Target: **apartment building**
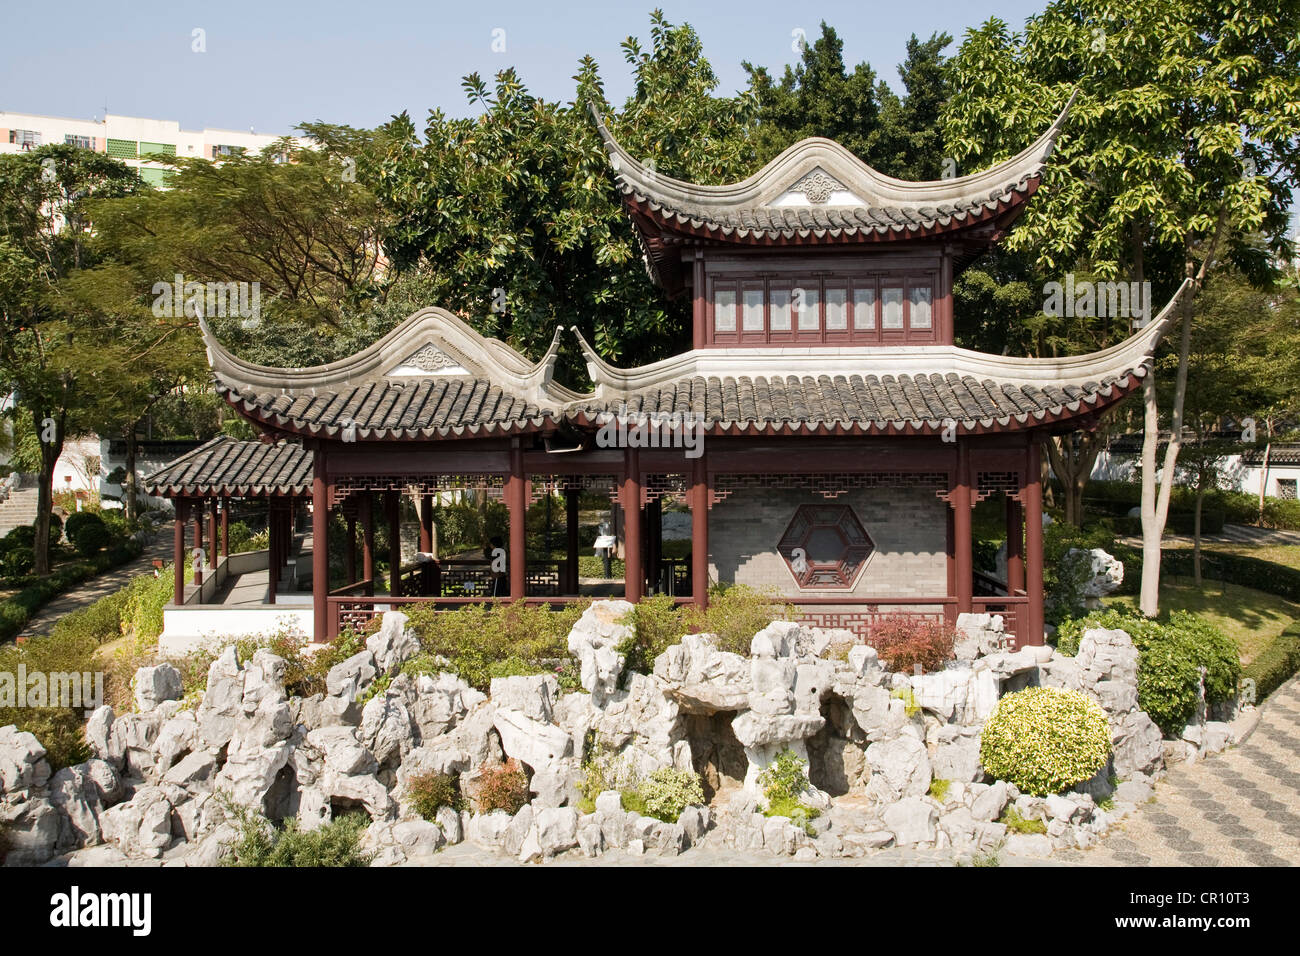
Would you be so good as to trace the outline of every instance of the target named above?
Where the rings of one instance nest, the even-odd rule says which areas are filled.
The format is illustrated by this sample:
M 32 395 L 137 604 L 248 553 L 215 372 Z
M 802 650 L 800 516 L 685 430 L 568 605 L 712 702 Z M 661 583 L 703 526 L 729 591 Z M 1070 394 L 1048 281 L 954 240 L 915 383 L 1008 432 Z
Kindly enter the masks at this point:
M 0 110 L 0 153 L 22 152 L 45 145 L 61 143 L 105 153 L 137 169 L 145 182 L 157 186 L 163 185 L 167 174 L 168 158 L 178 156 L 217 160 L 240 151 L 259 152 L 277 140 L 280 136 L 222 129 L 182 130 L 178 122 L 108 114 L 101 119 L 88 120 L 45 116 Z

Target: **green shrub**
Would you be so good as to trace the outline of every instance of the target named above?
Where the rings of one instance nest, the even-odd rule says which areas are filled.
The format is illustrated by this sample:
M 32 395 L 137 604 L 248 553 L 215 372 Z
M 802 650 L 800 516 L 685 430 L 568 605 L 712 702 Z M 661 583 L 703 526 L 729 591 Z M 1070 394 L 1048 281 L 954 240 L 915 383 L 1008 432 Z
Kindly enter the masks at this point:
M 455 673 L 473 686 L 486 692 L 493 676 L 509 676 L 520 673 L 557 673 L 557 663 L 563 676 L 563 662 L 568 661 L 567 636 L 586 606 L 579 602 L 556 611 L 544 606 L 531 606 L 520 602 L 472 605 L 454 610 L 439 610 L 430 605 L 415 605 L 410 612 L 410 622 L 426 655 L 448 661 L 442 669 Z
M 78 553 L 84 556 L 90 556 L 102 550 L 112 542 L 113 538 L 112 534 L 102 522 L 82 524 L 78 527 L 75 538 L 71 538 L 72 542 Z
M 1046 687 L 1034 687 L 1003 696 L 984 726 L 981 736 L 981 763 L 987 773 L 1012 783 L 1023 792 L 1039 795 L 1055 794 L 1091 777 L 1104 766 L 1111 750 L 1110 728 L 1106 714 L 1098 704 L 1081 693 Z
M 782 602 L 773 594 L 759 591 L 744 585 L 720 585 L 710 589 L 708 605 L 702 612 L 695 604 L 684 606 L 683 610 L 687 631 L 715 634 L 718 649 L 748 656 L 753 636 L 774 620 L 795 620 L 798 612 L 793 606 Z
M 29 641 L 21 645 L 11 644 L 0 647 L 0 671 L 13 675 L 15 682 L 21 666 L 29 674 L 76 673 L 93 675 L 102 669 L 94 656 L 100 642 L 88 628 L 73 625 L 56 638 L 50 637 Z M 0 707 L 0 726 L 13 724 L 20 730 L 34 734 L 47 751 L 47 758 L 53 770 L 81 762 L 91 756 L 83 734 L 87 707 L 13 707 Z
M 1129 634 L 1140 653 L 1138 677 L 1139 704 L 1166 734 L 1178 734 L 1194 716 L 1199 699 L 1200 669 L 1204 667 L 1206 700 L 1209 705 L 1226 703 L 1235 699 L 1242 674 L 1238 650 L 1234 642 L 1211 624 L 1186 611 L 1174 611 L 1165 622 L 1146 618 L 1125 608 L 1114 608 L 1092 613 L 1078 620 L 1068 619 L 1060 623 L 1055 637 L 1059 651 L 1072 657 L 1077 652 L 1083 632 L 1091 628 L 1122 629 Z
M 1046 825 L 1043 821 L 1036 819 L 1028 819 L 1022 816 L 1013 805 L 1008 805 L 999 820 L 1010 832 L 1024 834 L 1044 834 L 1048 831 Z
M 34 551 L 30 546 L 15 544 L 8 549 L 0 558 L 0 576 L 8 578 L 15 578 L 31 573 L 34 565 Z
M 952 781 L 946 779 L 936 778 L 931 781 L 929 792 L 930 796 L 940 803 L 944 802 L 951 787 Z
M 622 809 L 630 813 L 635 813 L 642 816 L 650 816 L 645 800 L 638 789 L 626 789 L 620 792 Z
M 670 767 L 656 770 L 637 788 L 644 803 L 646 815 L 668 822 L 675 822 L 687 806 L 704 804 L 704 798 L 701 779 L 694 771 L 682 771 Z
M 1092 576 L 1090 563 L 1078 555 L 1070 556 L 1071 550 L 1087 551 L 1098 547 L 1115 555 L 1114 532 L 1105 524 L 1082 529 L 1062 521 L 1047 526 L 1043 533 L 1044 571 L 1044 616 L 1047 623 L 1055 624 L 1064 618 L 1084 613 L 1082 587 Z M 1126 562 L 1126 580 L 1129 570 Z
M 35 547 L 35 525 L 25 525 L 13 528 L 3 539 L 3 550 L 7 552 L 15 548 L 23 547 L 31 549 Z M 49 543 L 52 551 L 59 543 L 62 536 L 61 523 L 57 515 L 51 515 L 51 521 L 49 533 Z
M 356 698 L 356 703 L 363 708 L 371 699 L 385 695 L 392 682 L 392 676 L 385 674 L 378 677 L 363 691 Z
M 445 806 L 459 811 L 462 803 L 459 790 L 458 775 L 442 774 L 433 771 L 409 776 L 406 782 L 406 792 L 415 811 L 425 820 L 435 821 L 439 809 Z
M 891 698 L 898 699 L 904 702 L 905 714 L 910 719 L 920 712 L 921 708 L 918 701 L 914 689 L 910 687 L 895 688 L 890 694 Z
M 127 587 L 126 606 L 122 614 L 125 630 L 143 642 L 152 643 L 161 635 L 163 627 L 163 607 L 173 599 L 174 584 L 173 565 L 167 563 L 156 577 L 145 573 L 133 577 Z M 193 581 L 193 567 L 187 562 L 184 569 L 185 581 Z
M 583 778 L 578 785 L 580 797 L 579 808 L 583 813 L 594 812 L 596 798 L 603 792 L 613 790 L 624 794 L 624 808 L 628 810 L 626 793 L 636 791 L 635 775 L 628 762 L 613 750 L 599 746 L 595 730 L 588 730 L 584 738 L 582 761 Z M 644 805 L 639 795 L 633 798 L 641 813 Z
M 287 819 L 279 829 L 251 812 L 235 813 L 235 824 L 240 835 L 221 865 L 236 867 L 364 867 L 370 864 L 372 856 L 361 851 L 360 840 L 369 824 L 369 818 L 363 813 L 351 813 L 335 819 L 312 831 L 302 831 L 294 818 Z
M 79 529 L 90 525 L 105 526 L 104 520 L 98 512 L 88 511 L 70 513 L 64 525 L 64 532 L 68 539 L 75 543 L 76 535 Z
M 500 809 L 512 815 L 519 811 L 529 801 L 529 790 L 527 776 L 516 760 L 512 758 L 503 764 L 493 767 L 486 768 L 479 782 L 476 804 L 479 813 L 485 813 Z
M 654 660 L 670 646 L 679 642 L 686 629 L 681 609 L 670 595 L 655 595 L 643 599 L 636 604 L 625 622 L 632 627 L 632 634 L 619 645 L 617 651 L 625 656 L 625 673 L 649 674 L 653 671 Z
M 820 814 L 820 810 L 803 803 L 802 797 L 809 784 L 806 773 L 807 761 L 788 749 L 782 750 L 760 775 L 758 781 L 768 805 L 764 811 L 767 817 L 787 817 L 811 836 L 816 834 L 811 824 Z
M 253 532 L 245 521 L 240 520 L 230 523 L 228 527 L 228 533 L 229 549 L 231 554 L 251 552 L 266 549 L 269 545 L 269 529 L 263 529 L 258 532 Z
M 50 630 L 49 640 L 62 640 L 72 635 L 85 635 L 100 645 L 116 640 L 122 636 L 122 615 L 126 606 L 127 590 L 123 589 L 102 597 L 84 609 L 72 612 L 57 620 Z
M 1249 556 L 1211 550 L 1202 548 L 1202 573 L 1203 577 L 1264 591 L 1292 601 L 1300 601 L 1300 569 Z M 1190 548 L 1165 550 L 1162 554 L 1161 567 L 1162 575 L 1188 577 L 1194 575 L 1194 554 Z M 1119 593 L 1136 595 L 1141 578 L 1142 558 L 1140 550 L 1127 548 L 1117 545 L 1115 553 L 1125 563 L 1125 579 Z
M 1284 683 L 1300 669 L 1300 622 L 1296 622 L 1284 630 L 1275 641 L 1261 651 L 1242 671 L 1243 686 L 1246 681 L 1254 681 L 1253 689 L 1256 703 L 1261 700 Z

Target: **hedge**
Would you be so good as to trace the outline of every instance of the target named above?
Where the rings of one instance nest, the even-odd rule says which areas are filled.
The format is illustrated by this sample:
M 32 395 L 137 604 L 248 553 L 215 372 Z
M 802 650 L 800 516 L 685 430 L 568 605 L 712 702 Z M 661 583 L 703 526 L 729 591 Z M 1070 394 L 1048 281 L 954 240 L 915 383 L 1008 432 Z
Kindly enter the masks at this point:
M 1140 502 L 1141 486 L 1135 482 L 1093 480 L 1088 482 L 1084 500 L 1085 508 L 1094 513 L 1121 516 Z M 1237 524 L 1254 525 L 1260 520 L 1258 493 L 1221 490 L 1211 490 L 1206 495 L 1203 507 L 1206 515 L 1213 513 L 1216 520 Z M 1300 530 L 1300 500 L 1265 497 L 1262 525 L 1267 528 Z M 1184 515 L 1190 532 L 1190 522 L 1195 500 L 1195 489 L 1180 485 L 1173 489 L 1171 504 L 1171 529 L 1183 523 L 1183 517 L 1173 522 L 1174 515 Z
M 1300 670 L 1300 620 L 1293 623 L 1242 669 L 1242 679 L 1255 681 L 1255 700 L 1261 701 Z
M 1210 705 L 1235 699 L 1242 671 L 1236 645 L 1225 635 L 1203 620 L 1185 611 L 1174 611 L 1165 624 L 1116 607 L 1091 613 L 1082 619 L 1063 621 L 1056 633 L 1057 648 L 1063 654 L 1075 656 L 1083 632 L 1093 627 L 1122 629 L 1129 634 L 1140 653 L 1138 675 L 1138 697 L 1140 705 L 1167 735 L 1176 735 L 1194 715 L 1197 704 L 1201 668 L 1205 669 L 1205 697 Z
M 1257 558 L 1212 550 L 1202 549 L 1202 571 L 1203 577 L 1266 592 L 1293 601 L 1300 602 L 1300 570 Z M 1140 586 L 1142 557 L 1139 549 L 1117 546 L 1115 555 L 1125 564 L 1125 577 L 1120 593 L 1137 594 Z M 1194 574 L 1194 557 L 1192 549 L 1181 548 L 1162 551 L 1161 574 L 1190 577 Z
M 1202 571 L 1203 577 L 1257 590 L 1300 603 L 1300 570 L 1257 558 L 1229 553 L 1202 549 Z M 1253 679 L 1256 684 L 1256 701 L 1262 700 L 1300 669 L 1300 620 L 1288 627 L 1249 664 L 1242 667 L 1242 679 Z M 1125 577 L 1119 593 L 1136 595 L 1140 588 L 1142 557 L 1140 549 L 1117 545 L 1114 553 L 1125 565 Z M 1161 569 L 1163 574 L 1190 577 L 1194 574 L 1194 557 L 1192 549 L 1173 549 L 1162 551 Z
M 87 579 L 134 559 L 142 553 L 142 547 L 136 540 L 128 540 L 89 559 L 63 565 L 47 576 L 36 578 L 10 598 L 0 603 L 0 641 L 12 640 L 22 630 L 40 608 L 50 601 Z

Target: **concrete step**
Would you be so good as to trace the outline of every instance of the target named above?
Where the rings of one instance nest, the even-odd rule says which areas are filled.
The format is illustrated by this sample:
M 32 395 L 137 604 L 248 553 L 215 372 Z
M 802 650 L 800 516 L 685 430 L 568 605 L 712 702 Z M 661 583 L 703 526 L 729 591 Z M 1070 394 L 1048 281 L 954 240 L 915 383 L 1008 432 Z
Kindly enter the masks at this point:
M 14 528 L 32 524 L 36 518 L 38 503 L 38 488 L 23 488 L 10 493 L 7 499 L 0 503 L 0 538 Z

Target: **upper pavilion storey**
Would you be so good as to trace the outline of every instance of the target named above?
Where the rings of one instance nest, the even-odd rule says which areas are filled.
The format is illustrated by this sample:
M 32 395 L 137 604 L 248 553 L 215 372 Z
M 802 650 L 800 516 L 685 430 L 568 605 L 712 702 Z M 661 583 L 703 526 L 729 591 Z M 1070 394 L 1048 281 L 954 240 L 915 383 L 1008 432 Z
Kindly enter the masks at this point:
M 1073 103 L 1073 96 L 1050 127 L 1020 153 L 981 172 L 936 181 L 907 182 L 877 172 L 833 140 L 811 137 L 794 144 L 745 181 L 708 187 L 668 177 L 638 160 L 616 140 L 593 109 L 593 117 L 609 156 L 614 181 L 643 244 L 651 276 L 672 295 L 689 289 L 694 300 L 695 347 L 788 344 L 935 344 L 952 342 L 951 288 L 954 275 L 1007 232 L 1035 191 Z

